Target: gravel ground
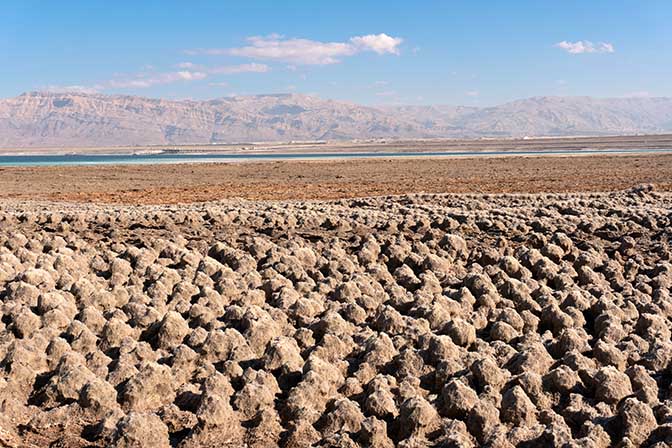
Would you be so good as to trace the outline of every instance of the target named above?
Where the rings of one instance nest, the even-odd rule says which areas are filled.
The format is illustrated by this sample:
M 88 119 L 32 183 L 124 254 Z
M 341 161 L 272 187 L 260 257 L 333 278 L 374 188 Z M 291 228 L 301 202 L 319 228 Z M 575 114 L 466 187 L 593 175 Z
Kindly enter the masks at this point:
M 672 441 L 671 254 L 669 244 L 672 195 L 644 186 L 617 193 L 530 195 L 420 195 L 317 202 L 258 202 L 232 201 L 184 206 L 122 206 L 4 201 L 0 209 L 0 446 L 233 447 L 410 447 L 539 446 L 594 447 L 668 446 Z

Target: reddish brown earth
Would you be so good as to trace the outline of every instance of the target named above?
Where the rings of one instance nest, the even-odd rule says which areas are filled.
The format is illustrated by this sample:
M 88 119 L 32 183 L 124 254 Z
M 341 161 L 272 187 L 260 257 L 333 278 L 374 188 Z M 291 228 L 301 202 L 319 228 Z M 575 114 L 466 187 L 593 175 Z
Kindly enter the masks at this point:
M 672 155 L 610 156 L 458 158 L 325 161 L 294 161 L 250 163 L 64 167 L 6 168 L 0 169 L 0 198 L 40 199 L 129 204 L 164 204 L 197 202 L 233 198 L 260 200 L 329 199 L 417 193 L 516 193 L 606 191 L 620 190 L 642 183 L 654 183 L 660 191 L 672 190 Z

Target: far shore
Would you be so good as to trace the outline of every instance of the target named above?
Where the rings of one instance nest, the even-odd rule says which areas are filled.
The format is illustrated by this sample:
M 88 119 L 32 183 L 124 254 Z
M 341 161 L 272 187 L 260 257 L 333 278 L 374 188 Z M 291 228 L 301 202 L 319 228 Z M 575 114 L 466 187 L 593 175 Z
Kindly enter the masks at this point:
M 75 155 L 99 155 L 160 154 L 164 153 L 187 154 L 268 154 L 276 153 L 291 154 L 311 153 L 384 152 L 465 152 L 545 150 L 554 151 L 572 151 L 610 149 L 672 149 L 672 134 L 658 135 L 568 137 L 456 139 L 431 139 L 397 140 L 376 139 L 343 141 L 277 142 L 214 144 L 161 145 L 102 147 L 48 147 L 0 148 L 0 156 Z

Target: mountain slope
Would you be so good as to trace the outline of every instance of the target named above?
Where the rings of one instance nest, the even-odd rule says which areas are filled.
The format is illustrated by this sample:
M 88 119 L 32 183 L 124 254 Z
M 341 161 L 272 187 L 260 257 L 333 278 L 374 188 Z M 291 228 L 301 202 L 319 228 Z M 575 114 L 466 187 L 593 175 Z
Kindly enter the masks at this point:
M 659 133 L 672 131 L 672 98 L 640 98 L 600 99 L 584 97 L 537 97 L 486 108 L 443 106 L 403 106 L 376 108 L 293 94 L 245 96 L 204 101 L 174 101 L 128 96 L 93 95 L 74 93 L 43 93 L 35 92 L 0 101 L 0 147 L 59 146 L 97 146 L 242 142 L 251 141 L 329 140 L 367 138 L 486 137 L 542 136 Z
M 453 124 L 459 127 L 467 128 L 480 135 L 499 136 L 544 136 L 655 133 L 668 132 L 672 130 L 672 98 L 626 98 L 604 99 L 585 97 L 538 97 L 516 101 L 495 107 L 487 108 L 460 117 Z
M 253 141 L 277 141 L 323 139 L 346 139 L 364 137 L 407 137 L 430 136 L 417 124 L 377 109 L 300 95 L 265 95 L 227 98 L 208 101 L 171 101 L 128 96 L 112 96 L 79 94 L 31 93 L 0 101 L 0 146 L 88 146 L 207 143 Z

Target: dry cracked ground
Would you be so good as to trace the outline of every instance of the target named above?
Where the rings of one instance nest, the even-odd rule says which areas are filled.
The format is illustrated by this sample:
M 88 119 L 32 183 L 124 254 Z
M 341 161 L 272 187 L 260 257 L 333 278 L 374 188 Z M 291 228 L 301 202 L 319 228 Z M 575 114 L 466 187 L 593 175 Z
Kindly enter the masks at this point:
M 669 446 L 672 440 L 671 254 L 669 244 L 672 195 L 644 186 L 619 193 L 488 196 L 462 195 L 423 195 L 317 202 L 223 202 L 199 205 L 127 207 L 4 201 L 0 209 L 0 446 L 114 447 L 476 447 L 598 447 Z

